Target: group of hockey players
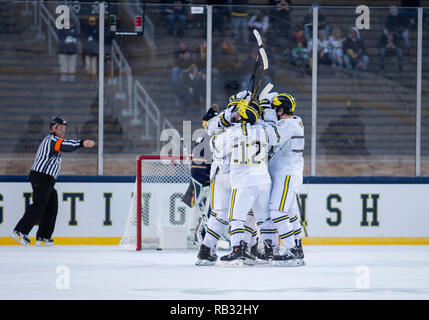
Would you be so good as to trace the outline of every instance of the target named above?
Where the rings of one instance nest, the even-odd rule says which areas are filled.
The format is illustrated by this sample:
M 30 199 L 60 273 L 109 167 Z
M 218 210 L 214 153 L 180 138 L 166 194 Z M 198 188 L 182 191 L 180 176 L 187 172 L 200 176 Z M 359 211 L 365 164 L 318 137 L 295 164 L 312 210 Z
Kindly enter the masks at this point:
M 242 91 L 230 97 L 227 107 L 220 113 L 209 110 L 205 117 L 204 125 L 207 130 L 211 155 L 210 180 L 210 209 L 204 235 L 195 264 L 199 266 L 215 265 L 218 258 L 216 251 L 218 241 L 225 232 L 229 232 L 232 249 L 230 253 L 220 258 L 220 264 L 228 266 L 237 266 L 261 264 L 268 264 L 272 266 L 300 266 L 305 265 L 301 240 L 302 230 L 296 190 L 301 186 L 303 179 L 304 128 L 301 118 L 295 115 L 296 100 L 292 94 L 272 92 L 267 94 L 262 100 L 253 99 L 251 91 Z

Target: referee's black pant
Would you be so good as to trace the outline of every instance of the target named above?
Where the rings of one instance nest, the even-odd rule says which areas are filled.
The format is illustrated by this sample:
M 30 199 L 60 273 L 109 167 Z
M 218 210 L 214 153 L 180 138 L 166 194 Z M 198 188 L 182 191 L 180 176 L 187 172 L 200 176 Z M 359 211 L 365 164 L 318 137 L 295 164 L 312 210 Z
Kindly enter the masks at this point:
M 34 171 L 30 171 L 29 176 L 33 191 L 33 203 L 28 207 L 23 216 L 14 229 L 14 230 L 22 233 L 28 235 L 35 224 L 39 221 L 39 226 L 36 236 L 37 237 L 50 239 L 54 230 L 58 209 L 58 197 L 57 192 L 54 188 L 55 183 L 55 179 L 51 176 Z

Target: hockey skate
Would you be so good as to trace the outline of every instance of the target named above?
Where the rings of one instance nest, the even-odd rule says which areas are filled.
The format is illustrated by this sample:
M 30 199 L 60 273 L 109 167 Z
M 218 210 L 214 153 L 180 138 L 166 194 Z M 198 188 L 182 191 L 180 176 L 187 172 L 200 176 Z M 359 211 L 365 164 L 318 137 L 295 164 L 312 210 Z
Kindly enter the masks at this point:
M 10 236 L 11 236 L 11 238 L 25 246 L 28 246 L 30 242 L 30 239 L 25 235 L 20 232 L 14 231 L 13 232 Z
M 53 240 L 51 237 L 50 239 L 37 237 L 36 240 L 36 246 L 53 246 Z
M 272 241 L 270 240 L 265 240 L 264 242 L 263 240 L 264 246 L 264 252 L 262 253 L 258 252 L 258 255 L 256 261 L 257 264 L 270 264 L 271 261 L 273 257 L 273 250 Z
M 242 267 L 245 263 L 244 264 L 245 259 L 244 254 L 245 243 L 244 241 L 240 241 L 240 245 L 234 246 L 233 247 L 231 253 L 220 258 L 222 267 L 223 266 L 230 267 Z
M 278 255 L 274 255 L 272 260 L 271 262 L 271 266 L 278 267 L 293 267 L 301 265 L 297 258 L 292 252 L 291 250 L 283 247 L 280 247 L 279 253 Z
M 296 240 L 296 246 L 290 250 L 295 255 L 298 262 L 299 262 L 299 266 L 303 266 L 305 265 L 303 248 L 302 249 L 302 244 L 301 240 Z
M 251 255 L 254 261 L 254 264 L 262 264 L 267 263 L 259 258 L 262 255 L 258 248 L 258 241 L 256 244 L 251 247 L 250 255 Z
M 255 256 L 251 253 L 249 253 L 247 243 L 243 242 L 244 244 L 243 248 L 244 264 L 247 265 L 251 266 L 255 265 L 256 261 L 256 256 Z M 251 251 L 257 250 L 257 244 L 253 246 L 252 247 Z
M 195 265 L 200 266 L 214 266 L 218 257 L 215 253 L 212 254 L 211 250 L 212 249 L 203 244 L 201 244 L 199 252 L 197 257 L 198 259 L 195 264 Z

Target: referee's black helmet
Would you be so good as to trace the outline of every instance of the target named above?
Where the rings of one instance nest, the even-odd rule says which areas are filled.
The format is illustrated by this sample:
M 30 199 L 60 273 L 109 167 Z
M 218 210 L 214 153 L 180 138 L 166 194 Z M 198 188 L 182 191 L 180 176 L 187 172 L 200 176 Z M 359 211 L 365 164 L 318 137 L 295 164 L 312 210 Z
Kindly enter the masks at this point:
M 63 118 L 58 116 L 54 116 L 50 121 L 50 128 L 52 128 L 52 126 L 61 125 L 67 125 L 67 121 Z

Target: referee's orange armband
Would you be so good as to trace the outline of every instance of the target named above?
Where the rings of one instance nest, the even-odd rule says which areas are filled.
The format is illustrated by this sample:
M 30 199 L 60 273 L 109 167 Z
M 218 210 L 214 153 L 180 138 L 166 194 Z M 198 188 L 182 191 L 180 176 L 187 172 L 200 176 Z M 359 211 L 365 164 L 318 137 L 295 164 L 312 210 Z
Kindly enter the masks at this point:
M 64 140 L 65 139 L 59 139 L 55 144 L 54 150 L 57 152 L 61 152 L 60 148 L 62 143 Z

